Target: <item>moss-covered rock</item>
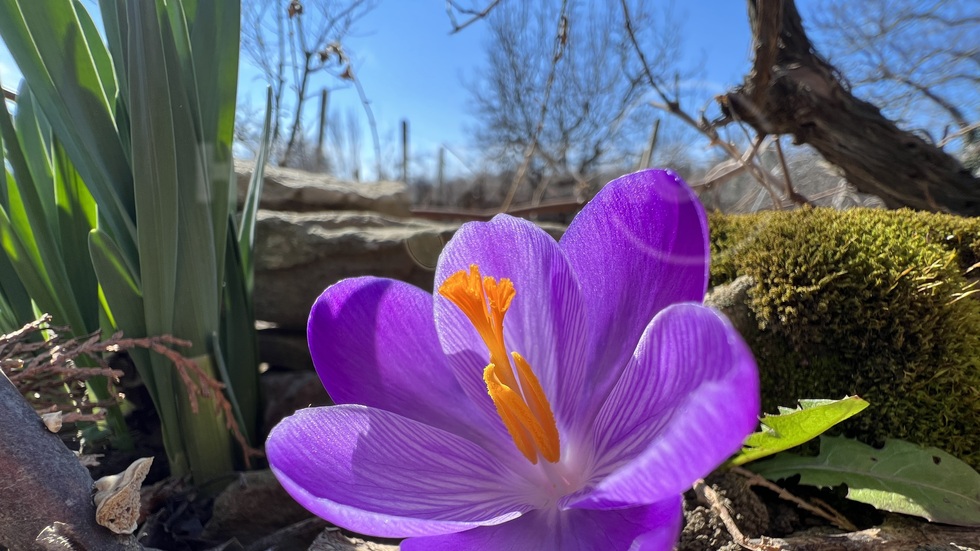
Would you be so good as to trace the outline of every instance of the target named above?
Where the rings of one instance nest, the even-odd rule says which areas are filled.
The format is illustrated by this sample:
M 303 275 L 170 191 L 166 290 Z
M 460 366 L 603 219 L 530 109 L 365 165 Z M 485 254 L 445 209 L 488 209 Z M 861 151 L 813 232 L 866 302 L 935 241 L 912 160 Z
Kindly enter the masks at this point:
M 748 296 L 754 323 L 744 333 L 760 364 L 765 411 L 775 411 L 778 405 L 790 406 L 799 398 L 835 398 L 858 393 L 873 405 L 845 425 L 845 432 L 873 444 L 889 436 L 943 448 L 980 469 L 980 294 L 975 296 L 974 267 L 980 257 L 980 220 L 906 211 L 807 209 L 736 216 L 711 214 L 712 285 L 728 283 L 743 274 L 756 281 Z

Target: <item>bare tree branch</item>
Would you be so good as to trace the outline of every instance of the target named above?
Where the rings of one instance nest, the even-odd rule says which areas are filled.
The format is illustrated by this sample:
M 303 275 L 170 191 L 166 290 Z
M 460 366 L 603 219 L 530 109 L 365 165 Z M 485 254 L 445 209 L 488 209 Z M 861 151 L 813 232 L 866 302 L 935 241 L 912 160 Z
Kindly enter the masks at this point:
M 821 0 L 807 13 L 816 40 L 820 42 L 828 57 L 846 74 L 854 92 L 881 106 L 886 114 L 901 124 L 922 126 L 935 142 L 949 124 L 963 129 L 980 120 L 980 97 L 976 92 L 980 79 L 980 21 L 974 0 L 867 0 L 858 4 L 844 0 Z M 962 137 L 976 141 L 980 136 L 972 133 Z
M 549 0 L 541 2 L 502 2 L 484 17 L 490 36 L 486 46 L 487 69 L 468 85 L 479 124 L 474 135 L 476 143 L 506 172 L 511 172 L 510 183 L 501 196 L 502 209 L 509 209 L 517 201 L 546 201 L 547 183 L 574 182 L 578 194 L 590 189 L 599 171 L 620 171 L 635 164 L 655 114 L 643 97 L 648 88 L 637 61 L 629 52 L 629 42 L 613 0 L 591 0 L 580 2 Z M 658 55 L 655 71 L 666 73 L 679 56 L 679 41 L 671 11 L 654 18 L 643 2 L 636 2 L 644 17 L 644 43 Z M 529 184 L 532 191 L 524 195 L 524 184 Z
M 828 161 L 841 169 L 849 182 L 862 192 L 877 195 L 890 207 L 906 206 L 922 210 L 943 211 L 973 216 L 980 215 L 980 182 L 955 159 L 915 134 L 902 130 L 871 104 L 856 98 L 841 79 L 837 70 L 817 53 L 804 30 L 800 16 L 793 0 L 749 0 L 749 13 L 754 39 L 755 59 L 753 67 L 742 85 L 719 98 L 723 113 L 734 119 L 745 121 L 761 134 L 793 134 L 796 143 L 809 143 Z M 779 45 L 773 58 L 773 44 Z
M 518 188 L 522 182 L 535 151 L 538 146 L 538 140 L 544 125 L 558 64 L 563 56 L 567 42 L 568 34 L 568 16 L 567 12 L 568 4 L 567 0 L 563 0 L 558 21 L 558 29 L 556 34 L 551 66 L 545 86 L 544 96 L 540 104 L 540 109 L 538 120 L 524 155 L 524 159 L 514 178 L 509 191 L 501 207 L 501 212 L 506 212 L 510 207 Z
M 250 64 L 256 67 L 273 90 L 273 149 L 280 165 L 295 163 L 301 155 L 298 149 L 309 141 L 304 132 L 304 112 L 307 100 L 320 92 L 310 92 L 320 82 L 342 89 L 349 82 L 358 88 L 358 83 L 352 77 L 351 59 L 342 46 L 360 20 L 378 5 L 380 0 L 278 0 L 271 2 L 264 0 L 245 0 L 242 11 L 242 50 Z M 365 109 L 369 111 L 363 99 L 363 90 L 359 90 Z
M 730 160 L 750 174 L 770 196 L 774 208 L 781 208 L 784 202 L 776 191 L 778 184 L 771 172 L 759 166 L 755 159 L 755 155 L 765 138 L 765 134 L 760 134 L 749 152 L 743 154 L 729 141 L 722 138 L 718 132 L 718 124 L 723 124 L 729 121 L 709 122 L 702 115 L 698 120 L 682 109 L 677 95 L 670 95 L 665 91 L 665 87 L 652 70 L 647 57 L 636 36 L 633 16 L 626 0 L 621 0 L 621 7 L 625 29 L 630 39 L 630 45 L 640 61 L 645 76 L 651 88 L 661 100 L 653 105 L 671 114 L 706 137 L 711 145 L 718 147 L 728 156 Z M 798 194 L 792 193 L 787 198 L 799 204 L 805 204 L 807 200 Z M 725 176 L 733 176 L 734 172 Z
M 454 0 L 446 0 L 446 12 L 453 28 L 450 34 L 455 34 L 472 24 L 487 17 L 490 13 L 502 0 L 491 0 L 486 6 L 479 10 L 462 7 L 459 3 Z M 456 16 L 457 12 L 461 15 L 468 16 L 461 24 Z

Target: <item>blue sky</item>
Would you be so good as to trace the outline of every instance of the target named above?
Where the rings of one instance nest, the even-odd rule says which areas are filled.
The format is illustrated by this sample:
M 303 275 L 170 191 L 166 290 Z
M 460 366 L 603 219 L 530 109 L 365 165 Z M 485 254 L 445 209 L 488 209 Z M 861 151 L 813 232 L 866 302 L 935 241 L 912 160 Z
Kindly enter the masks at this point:
M 423 170 L 429 169 L 439 146 L 444 143 L 466 158 L 469 143 L 468 130 L 474 123 L 467 106 L 469 99 L 462 81 L 476 77 L 484 62 L 485 25 L 479 22 L 452 36 L 443 0 L 382 0 L 379 6 L 359 23 L 356 35 L 349 38 L 345 46 L 355 59 L 357 73 L 371 102 L 384 141 L 395 144 L 400 120 L 410 121 L 410 142 L 413 157 L 417 157 Z M 685 56 L 679 66 L 701 66 L 701 75 L 694 85 L 707 93 L 718 93 L 740 81 L 750 65 L 750 37 L 745 4 L 731 0 L 696 0 L 676 3 Z M 249 67 L 243 66 L 240 76 L 240 105 L 249 102 L 254 106 L 264 100 L 265 85 Z M 331 111 L 361 110 L 355 90 L 335 91 L 331 96 Z M 19 75 L 6 49 L 0 46 L 0 78 L 6 87 L 15 89 Z M 364 123 L 364 168 L 372 166 L 370 140 Z M 311 101 L 311 115 L 316 107 Z
M 451 27 L 442 0 L 383 0 L 379 6 L 360 22 L 358 35 L 347 40 L 346 45 L 357 59 L 357 73 L 371 101 L 382 135 L 394 140 L 400 119 L 409 119 L 411 154 L 420 158 L 422 170 L 430 170 L 439 144 L 447 144 L 466 159 L 469 143 L 468 128 L 476 122 L 470 117 L 468 93 L 462 84 L 477 75 L 484 63 L 485 27 L 480 21 L 456 34 L 450 34 Z M 740 82 L 750 65 L 750 33 L 745 3 L 731 0 L 697 0 L 689 3 L 677 3 L 685 56 L 681 67 L 702 66 L 697 86 L 708 93 L 721 93 L 730 85 Z M 351 89 L 331 94 L 331 109 L 361 109 L 356 93 Z M 241 85 L 242 93 L 256 95 L 265 86 L 245 71 Z M 364 167 L 370 167 L 371 152 L 366 150 Z M 363 142 L 368 150 L 369 140 L 366 135 Z
M 451 26 L 445 12 L 444 3 L 438 0 L 383 0 L 377 9 L 362 20 L 359 35 L 348 40 L 348 47 L 359 59 L 358 74 L 371 100 L 380 124 L 384 121 L 394 126 L 404 117 L 411 121 L 413 139 L 424 143 L 444 141 L 459 143 L 466 141 L 465 124 L 470 122 L 467 106 L 469 98 L 462 85 L 463 79 L 472 79 L 484 64 L 483 48 L 486 35 L 485 26 L 479 22 L 456 34 L 450 35 Z M 727 85 L 740 81 L 750 64 L 750 36 L 745 5 L 731 0 L 698 0 L 681 9 L 684 42 L 690 62 L 704 61 L 704 78 L 720 92 Z M 337 105 L 358 105 L 354 90 L 337 92 L 331 99 Z M 243 88 L 263 85 L 253 80 L 241 82 Z

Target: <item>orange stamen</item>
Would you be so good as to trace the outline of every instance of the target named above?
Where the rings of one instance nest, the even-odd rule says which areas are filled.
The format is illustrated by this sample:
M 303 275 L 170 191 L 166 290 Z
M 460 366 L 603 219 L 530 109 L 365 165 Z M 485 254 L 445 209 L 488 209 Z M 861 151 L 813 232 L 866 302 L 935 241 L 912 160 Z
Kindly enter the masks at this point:
M 512 354 L 526 402 L 530 411 L 538 422 L 536 428 L 540 427 L 540 432 L 534 432 L 535 441 L 543 457 L 551 462 L 557 462 L 560 456 L 559 437 L 556 424 L 550 404 L 539 381 L 532 371 L 530 366 L 524 358 L 516 352 L 512 352 Z
M 539 454 L 550 462 L 558 462 L 560 455 L 560 444 L 556 423 L 549 403 L 541 385 L 525 359 L 516 352 L 512 352 L 516 373 L 511 364 L 504 341 L 503 324 L 504 317 L 516 293 L 512 282 L 505 278 L 482 277 L 476 264 L 470 266 L 469 272 L 462 270 L 448 277 L 439 288 L 439 293 L 458 307 L 471 322 L 486 345 L 490 354 L 490 363 L 483 372 L 483 378 L 500 417 L 519 450 L 533 464 L 537 463 Z

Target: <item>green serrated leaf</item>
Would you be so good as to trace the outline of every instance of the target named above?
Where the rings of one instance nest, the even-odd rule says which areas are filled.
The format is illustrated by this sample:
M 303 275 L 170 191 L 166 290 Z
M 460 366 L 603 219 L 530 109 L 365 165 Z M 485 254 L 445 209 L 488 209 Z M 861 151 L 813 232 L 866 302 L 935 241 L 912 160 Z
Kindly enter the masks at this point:
M 919 516 L 931 521 L 964 526 L 980 526 L 980 474 L 965 463 L 938 448 L 920 446 L 900 440 L 889 440 L 881 450 L 846 437 L 821 437 L 821 450 L 817 457 L 809 457 L 787 454 L 755 464 L 750 469 L 774 481 L 800 474 L 800 483 L 822 487 L 846 485 L 849 499 L 869 504 L 881 510 Z
M 800 445 L 818 436 L 830 428 L 856 414 L 868 406 L 868 402 L 855 395 L 838 400 L 818 400 L 814 399 L 800 400 L 798 409 L 779 408 L 779 415 L 765 415 L 761 420 L 762 430 L 752 434 L 747 438 L 741 451 L 725 464 L 730 467 L 742 465 Z

